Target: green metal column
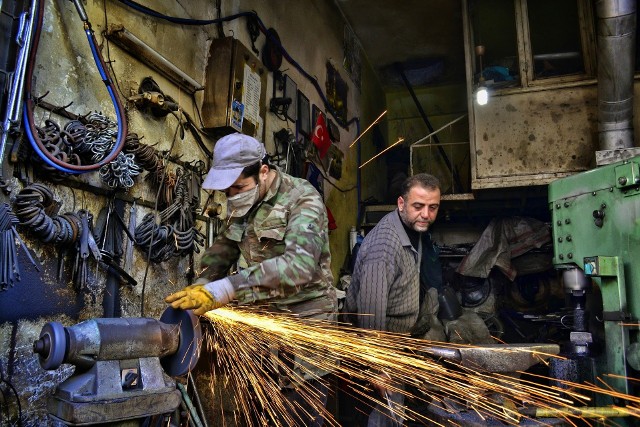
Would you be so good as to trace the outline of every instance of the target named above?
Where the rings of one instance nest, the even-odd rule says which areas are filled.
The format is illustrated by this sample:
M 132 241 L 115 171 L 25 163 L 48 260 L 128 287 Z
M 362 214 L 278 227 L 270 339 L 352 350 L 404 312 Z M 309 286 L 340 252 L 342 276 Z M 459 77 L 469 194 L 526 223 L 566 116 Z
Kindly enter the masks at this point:
M 626 379 L 627 375 L 626 352 L 629 346 L 629 334 L 624 322 L 629 320 L 630 315 L 627 310 L 627 303 L 625 282 L 623 269 L 618 257 L 588 257 L 584 258 L 584 271 L 587 276 L 600 278 L 600 285 L 603 301 L 603 317 L 606 340 L 607 372 L 604 376 L 603 380 L 615 389 L 626 394 L 630 391 Z M 606 374 L 616 375 L 607 377 Z

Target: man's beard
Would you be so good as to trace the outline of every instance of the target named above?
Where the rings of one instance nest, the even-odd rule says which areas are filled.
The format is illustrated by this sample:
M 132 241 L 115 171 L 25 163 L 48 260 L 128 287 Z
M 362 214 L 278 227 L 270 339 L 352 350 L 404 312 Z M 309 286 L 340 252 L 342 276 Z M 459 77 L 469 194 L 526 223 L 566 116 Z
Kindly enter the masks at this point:
M 399 211 L 399 214 L 403 223 L 408 227 L 415 231 L 420 233 L 425 232 L 426 232 L 431 224 L 431 221 L 426 221 L 426 225 L 419 225 L 417 224 L 418 220 L 410 221 L 407 214 L 405 210 L 401 211 Z

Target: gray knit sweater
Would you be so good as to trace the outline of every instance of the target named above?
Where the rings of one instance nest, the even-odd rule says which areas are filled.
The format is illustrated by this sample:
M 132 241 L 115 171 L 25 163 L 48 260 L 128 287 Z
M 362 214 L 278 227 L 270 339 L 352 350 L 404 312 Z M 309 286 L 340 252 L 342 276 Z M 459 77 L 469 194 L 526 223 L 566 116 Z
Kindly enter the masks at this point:
M 396 210 L 384 217 L 366 236 L 359 250 L 350 285 L 347 290 L 345 310 L 354 325 L 365 328 L 402 333 L 407 333 L 416 322 L 419 310 L 419 280 L 418 253 L 412 246 Z

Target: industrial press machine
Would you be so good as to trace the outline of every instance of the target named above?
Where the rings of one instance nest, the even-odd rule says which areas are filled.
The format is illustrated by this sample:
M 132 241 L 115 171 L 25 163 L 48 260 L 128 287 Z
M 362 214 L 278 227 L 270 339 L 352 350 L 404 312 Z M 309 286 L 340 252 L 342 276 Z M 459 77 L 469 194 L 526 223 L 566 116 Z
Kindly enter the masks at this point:
M 640 250 L 640 155 L 552 182 L 549 186 L 549 207 L 552 213 L 554 265 L 561 272 L 573 322 L 569 340 L 561 349 L 568 359 L 554 361 L 551 368 L 553 377 L 579 382 L 588 381 L 601 385 L 601 380 L 620 392 L 637 396 L 640 391 Z M 596 397 L 596 405 L 623 403 Z

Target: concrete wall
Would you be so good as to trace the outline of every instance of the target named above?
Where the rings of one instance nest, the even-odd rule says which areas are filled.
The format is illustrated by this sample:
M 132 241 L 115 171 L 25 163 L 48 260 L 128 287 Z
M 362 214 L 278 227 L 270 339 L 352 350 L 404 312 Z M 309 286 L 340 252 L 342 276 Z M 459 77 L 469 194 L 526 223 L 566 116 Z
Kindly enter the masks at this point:
M 26 230 L 19 229 L 27 245 L 42 265 L 38 273 L 21 254 L 22 282 L 0 294 L 0 359 L 4 375 L 17 388 L 22 406 L 23 425 L 52 425 L 46 414 L 46 400 L 58 384 L 73 372 L 73 368 L 66 365 L 54 372 L 41 369 L 31 347 L 45 322 L 54 321 L 67 325 L 102 315 L 105 274 L 92 263 L 89 284 L 86 290 L 76 292 L 69 280 L 73 256 L 67 255 L 63 282 L 56 281 L 57 249 L 30 238 Z M 326 80 L 326 62 L 330 61 L 348 84 L 348 118 L 358 117 L 361 123 L 369 123 L 384 109 L 384 96 L 363 56 L 362 87 L 357 90 L 342 66 L 343 22 L 332 0 L 307 0 L 296 2 L 276 2 L 224 0 L 221 5 L 221 16 L 255 10 L 266 26 L 277 29 L 284 49 L 311 75 L 317 77 L 320 87 L 324 89 Z M 187 113 L 197 119 L 198 113 L 194 107 L 203 101 L 199 92 L 193 98 L 134 57 L 101 36 L 107 25 L 121 24 L 196 81 L 204 83 L 210 43 L 219 36 L 217 26 L 194 26 L 178 25 L 143 15 L 117 2 L 90 0 L 85 5 L 105 59 L 110 62 L 120 95 L 126 97 L 135 93 L 141 80 L 151 75 L 164 92 L 178 102 Z M 72 3 L 65 0 L 47 1 L 33 88 L 34 95 L 40 96 L 49 91 L 45 101 L 60 106 L 73 102 L 68 111 L 78 114 L 101 111 L 115 119 L 109 97 L 96 71 L 81 23 Z M 139 283 L 134 287 L 120 287 L 120 311 L 123 316 L 140 316 L 143 291 L 144 295 L 143 315 L 157 318 L 165 308 L 164 296 L 188 284 L 186 274 L 190 268 L 189 257 L 177 258 L 147 267 L 145 255 L 136 248 L 131 274 Z M 348 230 L 357 221 L 356 150 L 347 148 L 358 132 L 354 123 L 347 129 L 340 128 L 339 148 L 344 154 L 342 178 L 334 183 L 347 191 L 341 192 L 324 183 L 325 200 L 339 227 L 330 235 L 333 257 L 332 269 L 336 278 L 347 254 Z M 144 136 L 143 143 L 152 144 L 159 150 L 169 150 L 183 162 L 207 160 L 190 133 L 176 137 L 177 119 L 171 115 L 164 118 L 156 118 L 127 104 L 129 130 Z M 80 189 L 74 185 L 46 182 L 62 205 L 60 211 L 87 209 L 95 215 L 108 204 L 109 197 Z M 168 15 L 201 19 L 216 18 L 215 2 L 196 0 L 188 2 L 145 2 L 146 6 Z M 125 196 L 138 199 L 136 218 L 139 223 L 157 199 L 157 188 L 141 177 Z M 291 76 L 310 101 L 323 109 L 320 96 L 309 82 L 285 60 L 281 69 Z M 265 127 L 265 142 L 269 153 L 274 151 L 273 133 L 284 127 L 296 128 L 267 112 Z M 223 24 L 224 35 L 233 35 L 250 48 L 245 18 Z M 71 180 L 88 186 L 103 187 L 94 172 Z M 376 179 L 363 179 L 364 194 L 370 194 L 384 177 L 371 173 Z M 37 124 L 49 116 L 64 124 L 64 119 L 38 107 Z M 11 182 L 13 191 L 6 199 L 10 203 L 24 184 L 15 178 Z M 271 98 L 273 79 L 268 75 L 267 101 Z M 262 34 L 255 44 L 260 50 L 266 39 Z M 12 403 L 10 409 L 15 423 L 18 408 Z M 130 204 L 126 202 L 124 220 L 128 223 Z M 207 228 L 204 218 L 199 223 L 202 232 Z M 168 161 L 168 167 L 174 171 L 178 165 Z M 198 269 L 198 257 L 196 253 L 193 268 Z M 205 138 L 211 149 L 215 140 Z M 14 166 L 6 165 L 5 177 Z M 207 197 L 202 193 L 202 205 Z

